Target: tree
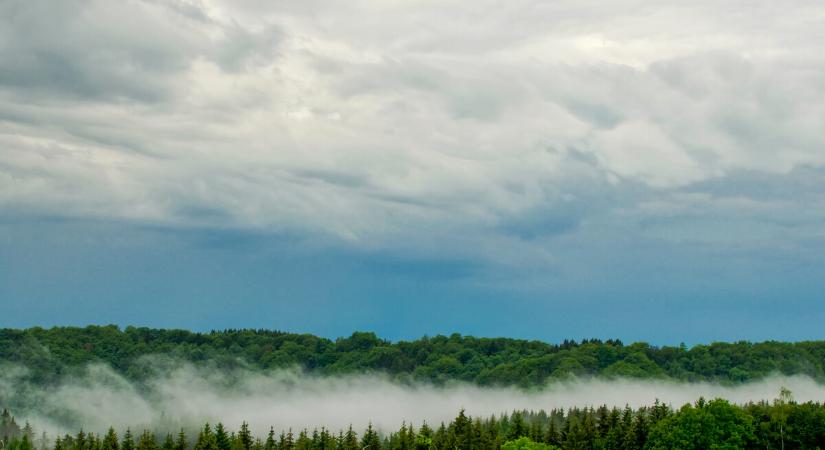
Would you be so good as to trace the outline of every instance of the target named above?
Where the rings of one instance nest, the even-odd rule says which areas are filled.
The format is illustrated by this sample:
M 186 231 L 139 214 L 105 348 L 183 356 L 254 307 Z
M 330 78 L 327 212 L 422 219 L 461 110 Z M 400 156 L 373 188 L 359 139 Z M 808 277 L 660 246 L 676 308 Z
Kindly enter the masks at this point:
M 276 450 L 275 432 L 274 427 L 271 427 L 266 439 L 264 446 L 264 450 Z
M 789 407 L 793 401 L 793 399 L 791 391 L 783 386 L 781 387 L 779 397 L 774 402 L 775 420 L 779 423 L 780 433 L 781 450 L 785 450 L 785 429 L 787 425 L 788 411 Z
M 369 422 L 368 427 L 363 436 L 361 446 L 363 450 L 381 450 L 382 446 L 381 441 L 377 433 L 373 428 L 372 424 Z
M 136 450 L 158 450 L 157 447 L 155 435 L 148 430 L 144 430 L 137 442 Z
M 241 445 L 241 450 L 251 450 L 253 444 L 253 440 L 251 434 L 248 423 L 243 421 L 239 432 L 237 438 Z
M 183 428 L 181 428 L 177 436 L 174 447 L 174 450 L 188 450 L 188 444 L 185 432 Z M 203 430 L 209 432 L 210 442 L 212 439 L 212 434 L 208 422 Z
M 229 437 L 222 423 L 219 422 L 215 428 L 215 439 L 216 445 L 218 450 L 231 450 L 231 445 Z
M 751 418 L 740 408 L 729 403 L 722 399 L 716 399 L 709 402 L 700 399 L 694 406 L 686 405 L 673 415 L 660 421 L 651 431 L 648 438 L 647 449 L 658 450 L 672 449 L 676 448 L 684 450 L 715 449 L 734 449 L 749 448 L 755 441 L 754 429 Z
M 167 433 L 161 446 L 161 450 L 174 450 L 175 445 L 175 441 L 173 436 L 171 433 Z
M 126 433 L 125 431 L 124 436 L 121 445 L 121 450 L 134 450 L 134 447 L 135 448 L 133 439 L 132 434 L 129 428 L 127 428 Z
M 512 414 L 507 435 L 507 440 L 515 440 L 519 438 L 528 434 L 528 430 L 524 420 L 522 412 L 517 411 Z
M 528 437 L 524 436 L 514 440 L 510 440 L 506 442 L 501 446 L 501 450 L 561 450 L 557 447 L 549 444 L 535 442 Z
M 102 441 L 101 450 L 119 450 L 120 446 L 118 442 L 118 437 L 113 427 L 110 427 L 107 432 Z
M 216 434 L 212 432 L 210 425 L 207 423 L 199 433 L 194 446 L 194 450 L 219 450 Z M 175 443 L 175 447 L 182 446 L 186 447 L 186 439 L 182 430 L 178 437 L 178 441 Z

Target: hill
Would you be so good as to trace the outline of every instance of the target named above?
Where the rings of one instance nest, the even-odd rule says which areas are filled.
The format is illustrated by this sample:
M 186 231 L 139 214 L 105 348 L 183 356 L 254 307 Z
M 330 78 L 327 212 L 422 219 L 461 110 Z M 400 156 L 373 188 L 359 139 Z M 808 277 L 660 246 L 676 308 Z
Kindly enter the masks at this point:
M 0 364 L 9 363 L 28 367 L 31 382 L 50 382 L 67 373 L 95 362 L 104 362 L 131 380 L 140 380 L 147 372 L 139 360 L 148 355 L 162 355 L 196 364 L 210 363 L 223 368 L 244 367 L 261 370 L 298 366 L 311 373 L 325 375 L 346 374 L 379 371 L 403 381 L 425 381 L 439 384 L 452 381 L 462 381 L 485 385 L 536 386 L 551 379 L 580 376 L 648 378 L 739 383 L 778 373 L 786 375 L 807 375 L 825 381 L 825 341 L 716 343 L 692 346 L 654 346 L 644 343 L 625 344 L 618 340 L 565 341 L 559 344 L 507 338 L 480 338 L 459 335 L 426 337 L 411 341 L 390 342 L 367 332 L 356 332 L 349 337 L 332 340 L 311 335 L 265 330 L 228 330 L 200 333 L 183 330 L 128 327 L 124 329 L 111 325 L 103 326 L 14 329 L 0 329 Z

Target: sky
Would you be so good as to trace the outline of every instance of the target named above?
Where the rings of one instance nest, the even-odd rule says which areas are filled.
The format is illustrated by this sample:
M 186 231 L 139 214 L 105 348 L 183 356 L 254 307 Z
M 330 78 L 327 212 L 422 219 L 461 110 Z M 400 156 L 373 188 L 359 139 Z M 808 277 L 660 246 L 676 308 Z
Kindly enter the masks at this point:
M 453 333 L 560 341 L 566 338 L 616 338 L 660 344 L 712 342 L 717 340 L 822 339 L 825 300 L 825 5 L 820 1 L 511 1 L 123 0 L 4 0 L 0 2 L 0 327 L 111 324 L 194 329 L 268 328 L 338 337 L 363 329 L 394 340 Z

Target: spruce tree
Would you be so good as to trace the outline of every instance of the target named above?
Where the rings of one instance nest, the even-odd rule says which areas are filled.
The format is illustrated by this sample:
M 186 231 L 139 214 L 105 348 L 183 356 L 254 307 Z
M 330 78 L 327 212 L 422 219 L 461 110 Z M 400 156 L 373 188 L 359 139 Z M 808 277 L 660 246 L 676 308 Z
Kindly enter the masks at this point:
M 161 446 L 161 450 L 174 450 L 175 444 L 174 438 L 172 434 L 171 433 L 167 433 L 165 438 Z
M 242 424 L 239 432 L 237 438 L 240 442 L 242 450 L 252 450 L 253 440 L 249 427 L 248 423 L 244 421 Z
M 113 427 L 110 427 L 107 432 L 102 441 L 101 450 L 119 450 L 120 446 L 118 442 L 118 437 Z
M 514 411 L 510 419 L 509 429 L 507 435 L 507 440 L 515 440 L 522 436 L 526 436 L 528 432 L 526 425 L 523 418 L 522 412 L 518 411 Z
M 174 450 L 188 450 L 188 444 L 185 432 L 183 428 L 181 428 L 177 436 L 177 440 L 175 441 Z M 211 437 L 211 429 L 210 431 L 210 439 Z M 206 427 L 209 426 L 207 422 Z
M 361 446 L 363 450 L 381 450 L 382 446 L 380 438 L 370 422 L 367 429 L 364 434 L 362 441 Z
M 129 428 L 127 428 L 122 441 L 121 446 L 121 450 L 135 450 L 134 440 L 131 432 Z
M 276 450 L 275 432 L 274 427 L 271 427 L 267 436 L 264 446 L 263 445 L 264 450 Z
M 231 450 L 231 444 L 230 439 L 222 423 L 219 422 L 215 428 L 215 440 L 218 450 Z
M 154 434 L 147 430 L 144 430 L 139 439 L 136 446 L 136 450 L 158 450 Z
M 207 422 L 204 427 L 199 433 L 194 446 L 194 450 L 218 450 L 216 434 L 212 433 L 211 427 Z M 183 441 L 185 444 L 185 436 Z M 180 435 L 179 440 L 180 442 Z
M 353 429 L 352 425 L 350 424 L 343 438 L 343 443 L 342 448 L 345 450 L 359 450 L 359 445 L 358 441 L 357 434 Z

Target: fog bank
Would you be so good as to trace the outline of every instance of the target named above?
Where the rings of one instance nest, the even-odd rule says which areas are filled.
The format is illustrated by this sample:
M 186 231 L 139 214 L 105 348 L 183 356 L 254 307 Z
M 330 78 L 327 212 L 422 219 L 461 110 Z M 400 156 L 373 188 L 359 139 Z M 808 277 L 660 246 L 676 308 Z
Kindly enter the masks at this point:
M 119 430 L 141 427 L 172 430 L 181 427 L 192 428 L 219 421 L 234 429 L 246 420 L 257 434 L 273 426 L 278 429 L 326 426 L 335 430 L 352 425 L 360 432 L 370 421 L 380 429 L 395 429 L 404 421 L 418 425 L 425 420 L 432 425 L 451 420 L 462 407 L 472 416 L 487 416 L 517 409 L 549 409 L 562 407 L 599 405 L 636 407 L 653 403 L 657 399 L 677 407 L 703 396 L 707 398 L 722 397 L 737 403 L 775 398 L 781 386 L 789 387 L 797 401 L 825 401 L 825 387 L 806 377 L 772 377 L 756 382 L 729 387 L 711 383 L 684 383 L 644 380 L 575 380 L 553 383 L 541 389 L 526 391 L 513 388 L 489 388 L 463 384 L 442 387 L 420 384 L 412 386 L 396 383 L 380 375 L 329 377 L 308 376 L 294 369 L 270 372 L 234 371 L 230 374 L 181 364 L 160 371 L 144 385 L 137 386 L 104 365 L 91 365 L 79 376 L 67 377 L 56 385 L 44 389 L 24 382 L 25 368 L 3 367 L 0 377 L 0 406 L 16 406 L 15 414 L 51 431 L 74 431 L 80 426 L 89 431 L 102 432 L 111 425 Z

